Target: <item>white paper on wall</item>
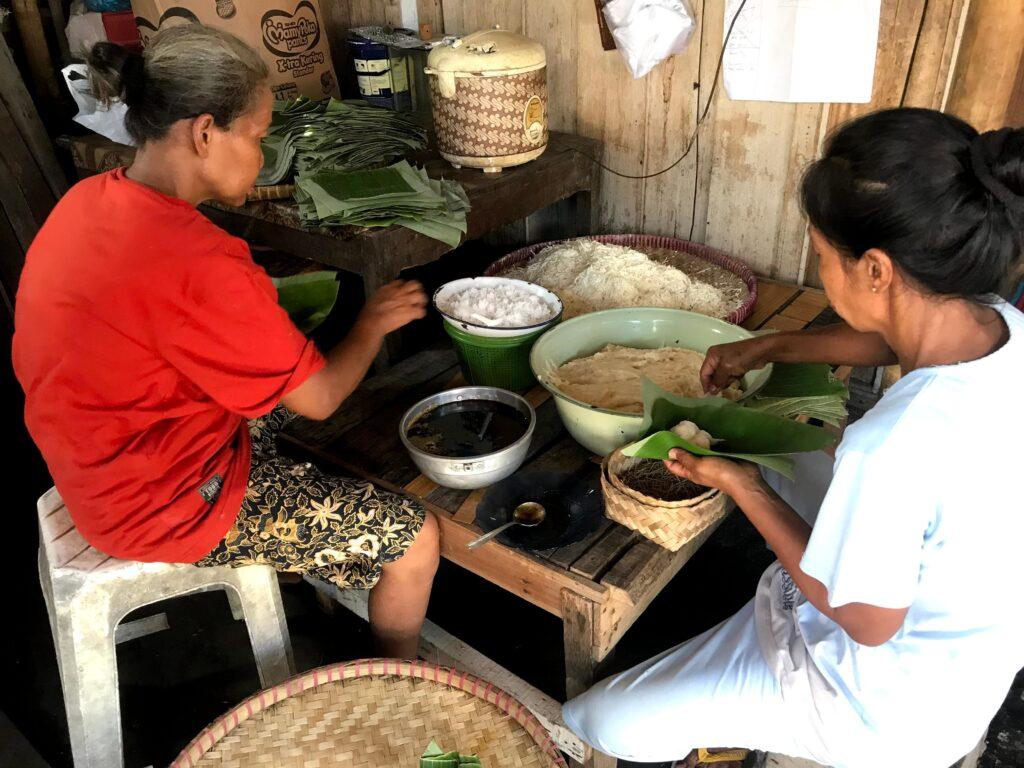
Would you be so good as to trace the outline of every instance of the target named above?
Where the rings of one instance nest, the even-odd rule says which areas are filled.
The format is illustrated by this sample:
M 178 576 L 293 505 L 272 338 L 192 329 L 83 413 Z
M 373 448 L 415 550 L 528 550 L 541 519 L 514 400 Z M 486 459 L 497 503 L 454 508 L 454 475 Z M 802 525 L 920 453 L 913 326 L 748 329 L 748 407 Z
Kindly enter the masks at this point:
M 724 83 L 730 99 L 789 102 L 834 102 L 867 103 L 871 99 L 877 44 L 881 0 L 747 0 L 729 40 L 723 64 Z M 724 38 L 742 0 L 726 0 Z

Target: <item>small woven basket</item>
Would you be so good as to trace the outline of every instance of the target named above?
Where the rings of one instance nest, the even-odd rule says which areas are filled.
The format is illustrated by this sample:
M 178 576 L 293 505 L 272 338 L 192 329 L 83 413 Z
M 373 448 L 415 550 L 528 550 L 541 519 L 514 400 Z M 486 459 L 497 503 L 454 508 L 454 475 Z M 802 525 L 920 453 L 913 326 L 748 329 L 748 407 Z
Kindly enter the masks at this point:
M 678 501 L 667 501 L 647 496 L 624 484 L 618 476 L 635 461 L 619 451 L 615 451 L 603 460 L 601 479 L 607 517 L 637 532 L 670 551 L 676 551 L 725 515 L 729 507 L 729 498 L 718 489 L 712 489 L 694 498 Z
M 320 668 L 294 678 L 246 700 L 203 731 L 179 755 L 169 768 L 234 768 L 261 765 L 279 768 L 326 768 L 331 765 L 352 768 L 413 768 L 432 739 L 445 749 L 477 754 L 484 766 L 518 766 L 524 768 L 566 768 L 566 762 L 542 724 L 518 700 L 483 680 L 445 667 L 390 659 L 370 659 Z

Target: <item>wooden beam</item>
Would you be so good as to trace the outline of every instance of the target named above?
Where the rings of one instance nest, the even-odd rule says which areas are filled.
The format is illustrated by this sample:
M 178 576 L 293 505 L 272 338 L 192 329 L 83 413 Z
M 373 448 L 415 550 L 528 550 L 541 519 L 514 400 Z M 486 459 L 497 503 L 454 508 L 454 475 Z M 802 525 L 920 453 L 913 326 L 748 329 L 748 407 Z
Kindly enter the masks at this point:
M 40 95 L 51 103 L 56 103 L 60 97 L 60 92 L 56 77 L 56 70 L 51 57 L 45 35 L 37 0 L 12 0 L 12 7 L 19 34 L 22 40 L 33 81 Z
M 28 146 L 41 174 L 50 188 L 55 198 L 59 198 L 68 188 L 67 178 L 57 161 L 53 146 L 29 92 L 14 61 L 6 42 L 0 36 L 0 100 L 6 108 L 23 141 Z
M 562 593 L 562 608 L 566 678 L 566 695 L 569 700 L 589 689 L 595 681 L 599 663 L 596 655 L 597 625 L 599 606 L 575 593 L 567 590 Z M 586 768 L 614 768 L 616 760 L 586 746 L 581 764 Z
M 426 40 L 441 36 L 445 33 L 443 0 L 417 0 L 417 8 L 419 27 L 419 31 Z
M 999 128 L 1010 122 L 1011 116 L 1019 122 L 1023 119 L 1024 103 L 1024 4 L 1017 0 L 971 0 L 946 110 L 965 120 L 981 131 Z
M 610 589 L 609 598 L 600 608 L 596 633 L 596 657 L 601 660 L 613 649 L 632 625 L 644 612 L 654 599 L 713 534 L 725 519 L 725 515 L 684 545 L 675 553 L 645 540 L 635 545 L 636 553 L 629 552 L 602 578 L 602 585 Z

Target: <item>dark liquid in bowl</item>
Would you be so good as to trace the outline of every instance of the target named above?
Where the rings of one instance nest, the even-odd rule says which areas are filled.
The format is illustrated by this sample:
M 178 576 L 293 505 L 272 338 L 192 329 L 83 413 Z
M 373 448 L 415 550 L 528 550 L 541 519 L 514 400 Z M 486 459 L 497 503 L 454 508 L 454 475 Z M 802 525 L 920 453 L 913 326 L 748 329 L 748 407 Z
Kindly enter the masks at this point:
M 450 458 L 471 458 L 495 452 L 511 446 L 525 435 L 529 424 L 528 417 L 512 406 L 499 402 L 487 400 L 467 400 L 437 406 L 418 417 L 408 428 L 407 437 L 416 448 L 428 454 Z

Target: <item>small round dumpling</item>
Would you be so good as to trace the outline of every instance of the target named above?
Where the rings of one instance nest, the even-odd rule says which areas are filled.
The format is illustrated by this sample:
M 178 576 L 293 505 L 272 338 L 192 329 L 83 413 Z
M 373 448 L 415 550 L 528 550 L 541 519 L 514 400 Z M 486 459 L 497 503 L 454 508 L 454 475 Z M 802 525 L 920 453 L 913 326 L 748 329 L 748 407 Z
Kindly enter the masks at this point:
M 701 430 L 697 425 L 692 422 L 684 420 L 673 427 L 671 431 L 681 438 L 701 448 L 710 449 L 712 445 L 713 439 L 711 435 L 705 431 Z

